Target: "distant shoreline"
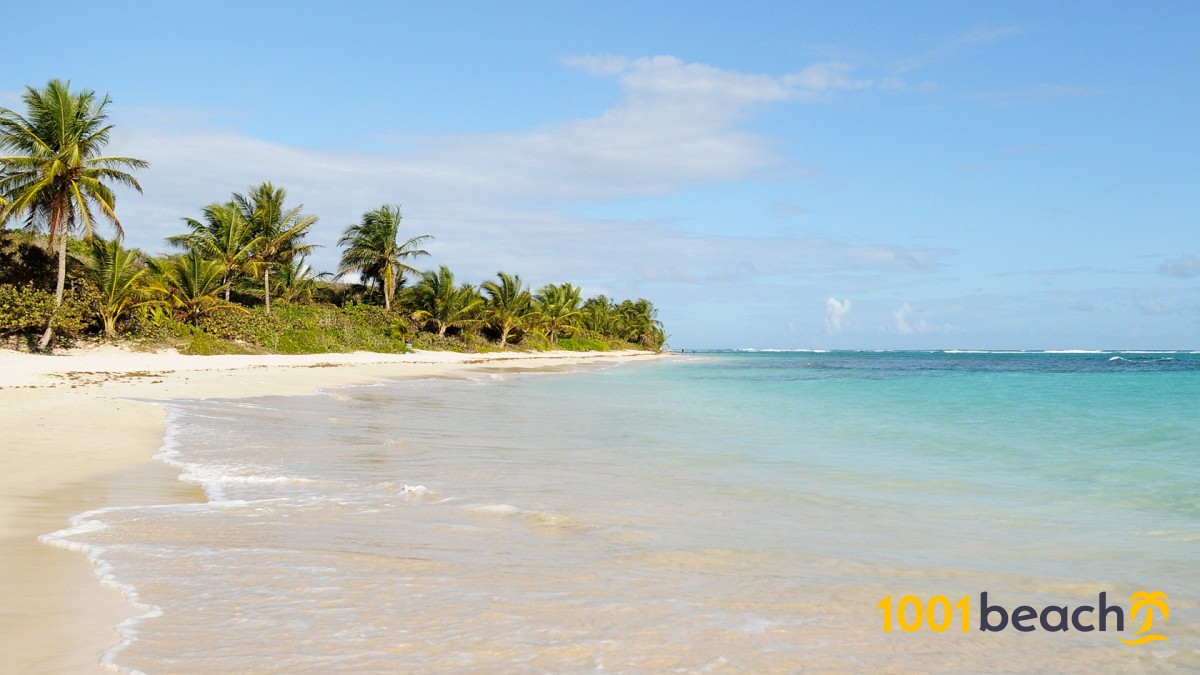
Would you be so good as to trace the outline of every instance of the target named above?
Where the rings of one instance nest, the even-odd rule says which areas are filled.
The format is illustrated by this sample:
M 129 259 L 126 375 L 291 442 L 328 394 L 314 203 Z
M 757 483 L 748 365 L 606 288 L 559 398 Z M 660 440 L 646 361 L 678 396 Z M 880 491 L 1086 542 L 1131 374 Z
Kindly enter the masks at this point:
M 662 358 L 660 353 L 636 351 L 590 352 L 420 352 L 400 355 L 360 352 L 346 354 L 190 356 L 171 351 L 143 353 L 117 347 L 91 347 L 46 356 L 0 349 L 0 424 L 6 437 L 0 451 L 0 583 L 8 603 L 0 618 L 0 664 L 8 671 L 100 672 L 100 655 L 119 640 L 113 626 L 136 612 L 119 593 L 100 584 L 81 554 L 40 543 L 37 536 L 67 527 L 70 516 L 104 506 L 190 501 L 205 498 L 199 487 L 174 481 L 178 471 L 152 458 L 162 444 L 164 410 L 152 401 L 179 398 L 233 398 L 275 395 L 302 395 L 324 388 L 398 379 L 465 376 L 482 368 L 524 370 L 595 363 Z

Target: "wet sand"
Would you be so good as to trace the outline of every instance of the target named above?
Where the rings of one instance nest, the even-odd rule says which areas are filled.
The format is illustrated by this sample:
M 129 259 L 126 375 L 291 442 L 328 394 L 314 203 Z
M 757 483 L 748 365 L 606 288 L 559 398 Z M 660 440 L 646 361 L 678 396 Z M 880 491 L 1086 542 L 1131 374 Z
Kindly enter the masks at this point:
M 114 625 L 136 612 L 117 591 L 99 583 L 91 564 L 80 553 L 40 543 L 38 536 L 66 527 L 70 516 L 104 506 L 151 504 L 204 500 L 200 487 L 176 480 L 177 470 L 151 458 L 161 446 L 164 412 L 153 400 L 176 398 L 235 397 L 306 394 L 320 388 L 415 377 L 452 377 L 466 369 L 527 368 L 566 366 L 606 359 L 657 358 L 646 352 L 574 353 L 570 352 L 463 354 L 436 352 L 396 355 L 365 353 L 292 356 L 185 356 L 172 352 L 141 353 L 108 346 L 45 357 L 0 349 L 0 559 L 0 592 L 7 600 L 0 614 L 0 671 L 30 673 L 100 671 L 100 654 L 118 640 Z

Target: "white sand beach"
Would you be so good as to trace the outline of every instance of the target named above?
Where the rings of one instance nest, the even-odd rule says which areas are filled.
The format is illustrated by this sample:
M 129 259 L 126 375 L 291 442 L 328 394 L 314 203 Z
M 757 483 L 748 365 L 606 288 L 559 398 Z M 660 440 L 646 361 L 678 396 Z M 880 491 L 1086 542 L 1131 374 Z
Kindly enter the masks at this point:
M 0 427 L 6 431 L 0 446 L 0 591 L 7 600 L 0 614 L 0 671 L 31 673 L 100 671 L 99 655 L 118 640 L 114 625 L 135 612 L 117 591 L 100 584 L 89 562 L 80 553 L 40 543 L 38 536 L 66 527 L 72 515 L 104 506 L 163 503 L 205 499 L 199 487 L 176 480 L 177 470 L 152 459 L 161 444 L 164 411 L 151 401 L 171 398 L 240 397 L 305 394 L 321 388 L 413 377 L 454 377 L 478 368 L 530 368 L 571 365 L 613 359 L 645 359 L 659 356 L 645 352 L 570 352 L 465 354 L 445 352 L 421 352 L 403 355 L 367 353 L 305 355 L 187 356 L 172 351 L 138 352 L 116 347 L 91 347 L 47 356 L 0 350 Z

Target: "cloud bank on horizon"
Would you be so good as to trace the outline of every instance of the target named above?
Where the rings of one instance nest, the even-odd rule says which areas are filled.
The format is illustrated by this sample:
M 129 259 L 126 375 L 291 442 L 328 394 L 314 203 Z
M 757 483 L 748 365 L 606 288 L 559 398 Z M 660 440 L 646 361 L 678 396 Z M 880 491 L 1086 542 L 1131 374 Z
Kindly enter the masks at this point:
M 537 116 L 517 110 L 505 127 L 424 131 L 374 125 L 353 127 L 357 139 L 299 143 L 290 134 L 256 131 L 240 117 L 236 98 L 197 108 L 150 90 L 130 95 L 98 81 L 74 76 L 75 84 L 113 93 L 114 151 L 149 160 L 152 168 L 139 175 L 145 195 L 121 194 L 120 212 L 130 243 L 155 251 L 205 204 L 265 180 L 287 187 L 291 200 L 322 218 L 309 239 L 325 245 L 312 259 L 318 270 L 335 268 L 337 235 L 363 212 L 384 203 L 401 202 L 408 234 L 434 234 L 431 264 L 449 264 L 461 278 L 478 282 L 504 269 L 537 284 L 572 279 L 590 293 L 651 298 L 678 347 L 967 348 L 1196 348 L 1200 325 L 1200 267 L 1193 195 L 1199 142 L 1181 126 L 1197 108 L 1197 78 L 1169 72 L 1122 80 L 1102 63 L 1030 68 L 1054 55 L 1081 58 L 1101 47 L 1099 36 L 1061 45 L 1067 25 L 1021 13 L 1006 24 L 971 21 L 923 42 L 889 38 L 873 53 L 826 46 L 807 48 L 807 58 L 766 59 L 757 68 L 727 51 L 684 55 L 655 50 L 655 38 L 645 38 L 643 53 L 597 50 L 566 55 L 547 44 L 541 63 L 578 93 L 575 115 Z M 40 71 L 30 65 L 0 79 L 0 105 L 19 108 L 19 87 L 70 73 Z M 357 115 L 325 111 L 328 125 L 351 127 Z M 550 77 L 540 70 L 511 72 L 512 79 Z M 486 119 L 494 99 L 479 98 L 477 115 Z M 1199 50 L 1162 38 L 1159 49 Z M 493 42 L 479 47 L 479 56 L 510 47 Z M 1147 45 L 1147 64 L 1164 56 Z M 287 118 L 309 119 L 300 105 Z M 1143 29 L 1171 34 L 1166 24 Z M 602 33 L 580 43 L 605 42 Z

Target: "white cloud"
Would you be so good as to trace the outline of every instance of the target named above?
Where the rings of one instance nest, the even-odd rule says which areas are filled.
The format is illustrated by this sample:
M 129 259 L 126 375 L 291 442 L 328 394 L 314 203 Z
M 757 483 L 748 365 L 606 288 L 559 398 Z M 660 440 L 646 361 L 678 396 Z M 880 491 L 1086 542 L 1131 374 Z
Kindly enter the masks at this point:
M 1184 254 L 1177 258 L 1165 261 L 1159 266 L 1158 271 L 1166 276 L 1184 278 L 1190 278 L 1200 276 L 1200 259 L 1190 254 Z
M 893 322 L 895 330 L 902 335 L 907 335 L 911 334 L 915 331 L 909 322 L 909 317 L 912 312 L 912 307 L 906 303 L 893 312 Z
M 125 154 L 150 160 L 151 169 L 139 173 L 145 195 L 122 191 L 117 208 L 131 244 L 154 251 L 164 249 L 163 238 L 179 231 L 182 216 L 197 216 L 201 207 L 266 179 L 287 187 L 291 202 L 321 217 L 309 240 L 324 245 L 312 259 L 318 270 L 336 267 L 335 242 L 345 226 L 357 220 L 364 211 L 384 203 L 400 202 L 404 215 L 403 231 L 413 234 L 433 233 L 437 238 L 429 248 L 438 261 L 452 265 L 465 279 L 478 279 L 501 270 L 521 272 L 529 281 L 590 280 L 596 283 L 734 283 L 752 280 L 785 281 L 832 273 L 861 274 L 888 272 L 921 273 L 937 268 L 948 251 L 902 247 L 883 243 L 849 243 L 822 237 L 690 236 L 663 223 L 583 218 L 563 210 L 510 203 L 493 185 L 486 185 L 480 167 L 398 154 L 342 152 L 285 147 L 222 131 L 174 132 L 119 128 L 113 146 Z M 512 179 L 499 170 L 494 181 L 502 184 Z
M 850 299 L 840 301 L 835 298 L 831 297 L 826 300 L 826 307 L 824 323 L 826 333 L 830 335 L 837 335 L 841 333 L 843 329 L 843 321 L 851 310 L 852 306 Z
M 322 218 L 309 239 L 328 245 L 313 257 L 318 267 L 333 267 L 333 244 L 344 227 L 378 204 L 401 202 L 408 232 L 436 234 L 431 250 L 464 265 L 486 260 L 489 268 L 529 270 L 538 263 L 548 271 L 604 267 L 603 275 L 675 283 L 723 282 L 835 270 L 920 271 L 932 268 L 945 251 L 874 244 L 848 244 L 825 238 L 688 237 L 661 224 L 583 219 L 569 214 L 569 204 L 667 193 L 688 187 L 743 179 L 780 161 L 761 138 L 740 129 L 737 121 L 753 107 L 861 85 L 840 62 L 820 63 L 785 76 L 745 74 L 664 56 L 647 58 L 579 57 L 569 63 L 596 75 L 617 79 L 622 99 L 601 115 L 515 133 L 461 134 L 410 138 L 391 152 L 361 152 L 291 147 L 251 138 L 188 111 L 134 110 L 135 122 L 116 126 L 112 147 L 117 153 L 147 159 L 152 167 L 138 174 L 146 194 L 121 193 L 118 211 L 134 245 L 161 250 L 163 237 L 178 232 L 180 217 L 197 215 L 200 207 L 265 180 L 288 187 L 290 200 Z M 518 241 L 523 250 L 509 251 Z
M 892 327 L 895 332 L 901 335 L 921 335 L 933 333 L 950 333 L 953 329 L 949 324 L 935 325 L 930 324 L 926 319 L 920 318 L 915 321 L 911 320 L 915 311 L 910 304 L 904 303 L 892 313 L 893 322 Z
M 871 81 L 852 78 L 854 67 L 841 61 L 828 61 L 814 64 L 796 72 L 780 76 L 739 73 L 699 63 L 686 63 L 674 56 L 658 56 L 633 59 L 616 56 L 578 56 L 566 59 L 566 63 L 598 77 L 615 77 L 631 101 L 642 102 L 657 99 L 676 101 L 702 102 L 706 105 L 721 104 L 729 108 L 724 112 L 732 112 L 750 105 L 811 97 L 815 93 L 841 89 L 852 89 L 870 86 Z
M 757 106 L 801 99 L 824 92 L 859 86 L 843 63 L 821 63 L 784 76 L 739 73 L 703 64 L 690 64 L 669 56 L 634 59 L 619 57 L 577 57 L 568 62 L 595 75 L 616 78 L 622 97 L 603 114 L 519 132 L 463 134 L 402 138 L 393 152 L 359 153 L 292 148 L 253 139 L 203 123 L 203 116 L 181 111 L 137 111 L 137 124 L 118 125 L 114 149 L 152 161 L 146 180 L 158 186 L 146 198 L 168 206 L 154 210 L 177 219 L 180 205 L 189 211 L 253 182 L 270 179 L 289 185 L 310 180 L 315 187 L 371 193 L 387 187 L 393 201 L 418 192 L 456 203 L 540 199 L 563 201 L 599 201 L 666 193 L 685 188 L 741 179 L 783 163 L 765 139 L 738 128 L 739 121 Z M 195 194 L 181 205 L 162 196 Z
M 120 191 L 118 209 L 130 244 L 154 251 L 165 250 L 163 237 L 180 232 L 180 217 L 198 215 L 202 206 L 266 180 L 288 187 L 290 201 L 321 217 L 308 239 L 323 246 L 310 259 L 316 270 L 335 269 L 338 253 L 334 244 L 345 227 L 381 203 L 401 203 L 404 215 L 403 233 L 436 235 L 426 265 L 449 264 L 463 281 L 477 282 L 502 270 L 518 273 L 531 285 L 570 280 L 590 290 L 618 297 L 646 297 L 681 308 L 703 297 L 708 317 L 729 298 L 755 294 L 765 304 L 784 302 L 809 303 L 832 292 L 865 293 L 906 283 L 895 276 L 923 275 L 940 268 L 948 250 L 809 236 L 694 235 L 673 228 L 670 222 L 591 218 L 579 215 L 577 204 L 623 199 L 748 178 L 782 163 L 764 139 L 741 129 L 741 119 L 758 106 L 805 99 L 860 85 L 843 65 L 823 64 L 783 76 L 743 74 L 666 57 L 633 60 L 616 57 L 577 59 L 574 65 L 615 80 L 623 94 L 610 109 L 596 116 L 517 132 L 406 137 L 392 147 L 373 152 L 293 147 L 252 138 L 223 126 L 234 120 L 186 111 L 132 110 L 133 120 L 119 120 L 111 146 L 115 153 L 148 159 L 152 167 L 138 174 L 146 194 Z M 845 331 L 844 313 L 832 326 Z M 672 307 L 663 306 L 664 318 L 674 315 Z

